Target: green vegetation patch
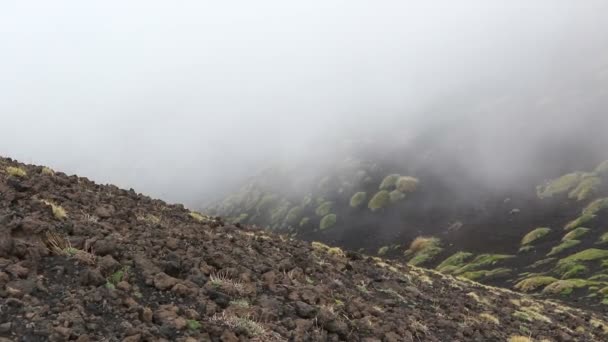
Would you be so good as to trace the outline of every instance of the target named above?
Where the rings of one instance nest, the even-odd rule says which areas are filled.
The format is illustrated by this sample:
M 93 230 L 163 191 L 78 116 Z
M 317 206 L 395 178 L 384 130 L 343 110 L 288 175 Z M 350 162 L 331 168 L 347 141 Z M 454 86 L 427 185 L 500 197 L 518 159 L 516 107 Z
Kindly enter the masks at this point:
M 569 262 L 565 263 L 559 262 L 557 266 L 554 270 L 557 274 L 561 275 L 561 279 L 567 279 L 576 278 L 588 272 L 588 268 L 584 265 L 576 262 Z
M 332 207 L 332 202 L 328 201 L 326 201 L 324 202 L 316 208 L 315 212 L 317 216 L 325 216 L 329 214 L 330 214 Z
M 367 197 L 367 193 L 365 192 L 357 192 L 351 197 L 350 202 L 350 206 L 354 208 L 357 208 L 361 206 L 361 204 L 365 201 Z
M 516 289 L 523 292 L 530 292 L 558 281 L 556 278 L 548 276 L 536 276 L 527 278 L 517 283 L 514 287 Z
M 601 176 L 608 175 L 608 160 L 601 162 L 596 168 L 595 167 L 594 173 Z
M 547 234 L 551 232 L 551 229 L 547 227 L 539 227 L 526 234 L 523 238 L 521 242 L 521 245 L 525 245 L 530 244 L 535 241 L 547 235 Z
M 600 198 L 595 200 L 588 205 L 584 208 L 582 214 L 585 215 L 595 215 L 601 211 L 607 208 L 608 208 L 608 198 Z
M 399 174 L 390 174 L 383 179 L 379 187 L 380 190 L 387 190 L 392 188 L 396 186 L 397 181 L 399 180 L 400 176 Z
M 396 182 L 396 186 L 397 190 L 404 194 L 406 193 L 410 193 L 415 192 L 420 181 L 416 178 L 408 176 L 403 176 L 398 178 Z
M 537 268 L 551 263 L 557 260 L 558 259 L 554 258 L 550 257 L 552 258 L 548 258 L 536 261 L 531 265 L 527 267 L 529 268 Z
M 510 259 L 514 257 L 513 255 L 491 254 L 481 254 L 476 257 L 469 263 L 456 270 L 453 274 L 459 275 L 465 273 L 484 269 L 484 268 L 495 265 L 502 261 Z
M 577 240 L 566 240 L 559 245 L 552 248 L 550 252 L 546 255 L 549 256 L 556 255 L 581 243 L 581 241 Z
M 309 223 L 310 219 L 309 217 L 306 217 L 302 218 L 299 224 L 300 227 L 303 227 Z
M 575 229 L 566 234 L 562 239 L 562 241 L 572 240 L 576 240 L 590 231 L 590 228 L 579 227 Z
M 585 225 L 591 221 L 597 216 L 593 214 L 583 214 L 583 215 L 574 220 L 569 222 L 564 228 L 566 230 L 571 230 L 582 226 Z
M 187 327 L 188 329 L 193 331 L 200 330 L 202 326 L 201 323 L 196 320 L 187 320 Z
M 367 207 L 373 211 L 375 211 L 381 209 L 387 206 L 390 202 L 390 196 L 388 191 L 384 190 L 382 190 L 375 194 L 369 202 Z
M 337 219 L 337 216 L 334 214 L 328 214 L 321 219 L 319 227 L 322 231 L 323 230 L 333 227 L 336 223 Z
M 472 253 L 460 251 L 454 254 L 447 258 L 436 267 L 437 270 L 443 273 L 450 273 L 455 270 L 461 267 L 469 260 L 475 255 Z
M 405 252 L 405 256 L 412 256 L 408 262 L 408 263 L 412 265 L 420 265 L 425 263 L 431 260 L 436 256 L 443 251 L 440 239 L 433 237 L 418 237 L 412 241 L 409 249 Z

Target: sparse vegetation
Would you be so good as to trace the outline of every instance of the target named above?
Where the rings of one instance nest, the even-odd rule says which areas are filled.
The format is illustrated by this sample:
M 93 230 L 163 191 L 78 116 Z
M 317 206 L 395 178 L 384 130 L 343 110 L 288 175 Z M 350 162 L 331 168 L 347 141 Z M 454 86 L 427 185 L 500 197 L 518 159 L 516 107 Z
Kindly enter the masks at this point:
M 495 316 L 489 313 L 481 313 L 479 316 L 481 319 L 494 324 L 499 325 L 500 323 L 499 319 Z
M 300 206 L 294 206 L 289 210 L 285 219 L 286 223 L 289 224 L 293 224 L 299 221 L 303 211 L 303 208 Z
M 588 269 L 585 265 L 575 262 L 562 262 L 560 261 L 554 271 L 558 274 L 562 276 L 562 279 L 576 278 L 588 271 Z
M 96 261 L 96 257 L 90 250 L 86 245 L 84 250 L 77 249 L 71 245 L 69 239 L 63 237 L 51 231 L 47 231 L 45 234 L 44 241 L 45 244 L 52 254 L 71 257 L 79 261 L 90 265 L 94 265 Z
M 608 258 L 608 250 L 605 250 L 592 248 L 577 253 L 560 260 L 558 263 L 559 264 L 571 263 L 581 261 L 589 261 L 603 259 Z
M 535 342 L 529 337 L 518 335 L 513 335 L 515 336 L 510 336 L 508 342 Z
M 403 176 L 398 178 L 396 185 L 397 190 L 403 193 L 408 193 L 415 192 L 417 188 L 419 181 L 418 179 L 413 177 L 407 176 Z
M 310 219 L 309 217 L 305 217 L 301 219 L 299 225 L 300 227 L 304 227 L 305 226 L 309 223 Z
M 606 160 L 598 165 L 594 171 L 594 173 L 601 176 L 608 175 L 608 160 Z
M 323 230 L 333 227 L 335 225 L 337 220 L 337 216 L 334 214 L 328 214 L 321 219 L 319 226 L 320 229 Z
M 206 216 L 194 211 L 191 211 L 189 214 L 190 217 L 199 222 L 205 222 L 209 221 L 209 217 Z
M 384 190 L 382 190 L 375 194 L 369 202 L 367 207 L 373 211 L 375 211 L 381 209 L 387 206 L 390 202 L 390 196 L 388 191 Z
M 53 176 L 55 173 L 51 168 L 47 167 L 42 167 L 41 172 L 41 174 L 49 176 Z
M 597 215 L 589 214 L 583 214 L 583 215 L 574 220 L 569 222 L 564 228 L 566 230 L 571 230 L 582 226 L 588 223 L 593 220 L 596 216 Z
M 218 322 L 225 325 L 230 328 L 236 330 L 244 331 L 250 337 L 260 337 L 267 334 L 266 330 L 262 324 L 254 320 L 249 317 L 238 317 L 234 315 L 230 315 L 223 312 L 220 314 L 215 314 L 211 319 L 212 322 Z
M 582 279 L 566 279 L 564 280 L 559 280 L 548 285 L 544 288 L 543 293 L 555 294 L 560 295 L 570 295 L 574 289 L 588 286 L 595 283 L 590 281 Z
M 360 207 L 367 197 L 367 193 L 365 192 L 357 192 L 351 197 L 350 202 L 350 206 L 354 208 L 356 208 Z
M 568 197 L 572 199 L 576 199 L 578 201 L 582 201 L 591 198 L 598 190 L 602 182 L 600 178 L 596 176 L 587 176 L 569 193 Z
M 144 214 L 146 215 L 141 215 L 137 216 L 137 220 L 139 221 L 146 222 L 150 224 L 155 224 L 153 225 L 159 224 L 161 223 L 161 219 L 158 217 L 152 214 Z
M 469 263 L 454 271 L 454 274 L 459 275 L 470 272 L 481 270 L 489 266 L 493 266 L 497 264 L 501 261 L 512 258 L 514 257 L 512 255 L 492 254 L 481 254 L 476 257 Z
M 553 247 L 549 253 L 548 252 L 547 256 L 552 256 L 558 254 L 579 244 L 580 244 L 580 240 L 566 240 L 557 246 Z
M 379 249 L 377 252 L 378 255 L 382 256 L 388 253 L 389 249 L 389 246 L 384 246 L 380 248 Z
M 195 320 L 189 319 L 191 320 L 187 320 L 187 327 L 188 329 L 193 331 L 200 330 L 202 326 L 201 323 L 196 320 Z
M 524 236 L 524 237 L 521 242 L 521 245 L 527 245 L 545 236 L 552 231 L 551 230 L 551 229 L 547 227 L 540 227 L 533 230 Z
M 490 279 L 502 277 L 509 275 L 513 271 L 508 268 L 497 268 L 490 270 L 482 270 L 466 272 L 460 274 L 461 277 L 472 280 L 478 281 L 484 279 Z
M 228 293 L 237 294 L 244 294 L 244 287 L 241 281 L 232 279 L 227 273 L 223 272 L 219 272 L 214 274 L 209 277 L 209 283 L 214 287 L 222 289 Z
M 599 236 L 598 243 L 602 244 L 604 243 L 608 243 L 608 232 L 605 232 L 607 233 L 603 233 L 600 237 Z
M 399 174 L 390 174 L 383 179 L 379 187 L 380 190 L 388 190 L 396 186 L 396 184 L 400 176 Z
M 5 169 L 5 170 L 8 175 L 20 178 L 24 178 L 27 177 L 27 173 L 25 170 L 25 169 L 18 167 L 10 166 Z

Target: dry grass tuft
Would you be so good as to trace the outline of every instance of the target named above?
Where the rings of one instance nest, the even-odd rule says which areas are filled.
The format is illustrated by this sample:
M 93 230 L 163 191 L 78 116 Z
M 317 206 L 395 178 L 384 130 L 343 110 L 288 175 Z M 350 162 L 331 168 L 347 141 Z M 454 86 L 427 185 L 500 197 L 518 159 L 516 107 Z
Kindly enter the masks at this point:
M 412 241 L 408 250 L 411 254 L 415 254 L 423 250 L 436 242 L 437 239 L 433 237 L 429 237 L 419 236 Z
M 509 338 L 508 342 L 534 342 L 530 337 L 522 336 L 515 336 L 516 335 L 509 337 Z
M 211 275 L 209 279 L 209 283 L 214 287 L 219 288 L 229 293 L 236 294 L 244 294 L 245 290 L 243 285 L 240 281 L 233 279 L 225 272 L 218 272 L 212 275 Z
M 47 231 L 45 234 L 44 242 L 47 247 L 53 254 L 58 255 L 74 258 L 86 264 L 94 265 L 96 261 L 96 257 L 92 251 L 90 247 L 86 246 L 84 250 L 78 249 L 72 246 L 69 240 L 51 231 Z
M 7 174 L 11 176 L 22 178 L 23 178 L 27 177 L 27 173 L 23 168 L 10 166 L 5 169 Z
M 42 204 L 43 203 L 51 207 L 54 217 L 59 220 L 63 220 L 67 218 L 67 213 L 65 209 L 59 205 L 56 204 L 47 200 L 42 200 Z

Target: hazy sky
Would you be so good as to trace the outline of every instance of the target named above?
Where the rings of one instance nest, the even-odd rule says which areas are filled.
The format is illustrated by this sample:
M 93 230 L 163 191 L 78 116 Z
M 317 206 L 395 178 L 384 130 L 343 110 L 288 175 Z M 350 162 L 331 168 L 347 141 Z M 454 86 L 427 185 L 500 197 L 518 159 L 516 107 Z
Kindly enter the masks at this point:
M 45 1 L 7 0 L 0 2 L 0 113 L 1 119 L 0 154 L 32 163 L 42 164 L 104 182 L 111 182 L 172 201 L 199 203 L 278 158 L 292 158 L 332 138 L 406 123 L 410 131 L 424 122 L 446 119 L 446 111 L 430 111 L 447 96 L 465 95 L 470 88 L 483 102 L 483 92 L 511 88 L 509 104 L 530 94 L 542 98 L 542 89 L 554 90 L 584 80 L 576 89 L 584 90 L 591 78 L 604 88 L 592 84 L 592 91 L 606 94 L 608 76 L 607 31 L 608 1 L 528 1 L 312 1 Z M 508 124 L 513 116 L 523 120 L 537 114 L 525 108 L 518 112 L 499 113 Z M 568 93 L 580 101 L 584 94 Z

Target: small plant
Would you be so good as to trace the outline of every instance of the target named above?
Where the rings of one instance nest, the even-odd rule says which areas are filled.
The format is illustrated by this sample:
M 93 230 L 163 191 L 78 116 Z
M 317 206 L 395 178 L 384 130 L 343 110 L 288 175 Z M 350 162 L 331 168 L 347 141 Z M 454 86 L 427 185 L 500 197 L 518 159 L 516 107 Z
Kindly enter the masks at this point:
M 256 321 L 249 317 L 239 317 L 222 312 L 221 314 L 215 314 L 210 320 L 227 326 L 232 329 L 245 331 L 249 337 L 261 337 L 269 334 L 262 324 Z
M 240 294 L 244 293 L 244 286 L 240 281 L 236 280 L 230 278 L 227 273 L 223 272 L 219 272 L 210 276 L 209 281 L 213 287 L 220 288 L 227 292 L 232 293 Z
M 473 253 L 465 252 L 460 251 L 456 253 L 449 257 L 439 264 L 436 268 L 439 272 L 446 273 L 450 273 L 461 267 L 465 264 L 467 260 L 469 260 L 473 257 Z
M 144 215 L 139 215 L 137 216 L 137 220 L 140 221 L 155 225 L 159 224 L 161 223 L 161 219 L 158 217 L 152 214 L 146 214 Z
M 422 237 L 422 236 L 414 239 L 411 243 L 409 249 L 405 253 L 406 256 L 412 256 L 408 262 L 409 264 L 414 265 L 420 265 L 432 259 L 444 250 L 440 246 L 440 239 L 433 237 Z
M 105 286 L 108 290 L 113 291 L 115 290 L 115 285 L 108 281 L 107 281 L 105 285 Z
M 189 212 L 189 216 L 198 222 L 206 222 L 210 221 L 210 217 L 206 216 L 194 211 Z
M 513 287 L 516 289 L 523 292 L 530 292 L 538 289 L 538 288 L 546 286 L 553 283 L 557 281 L 558 279 L 552 277 L 546 276 L 536 276 L 532 277 L 522 280 Z
M 244 299 L 239 299 L 231 301 L 230 304 L 231 305 L 242 308 L 249 308 L 250 306 L 248 300 L 243 298 Z
M 571 231 L 564 236 L 563 235 L 562 241 L 572 240 L 576 240 L 590 231 L 590 228 L 579 227 Z
M 309 217 L 305 217 L 301 219 L 299 225 L 300 227 L 304 227 L 305 226 L 309 223 L 310 219 Z
M 115 285 L 119 283 L 125 279 L 126 274 L 128 271 L 128 266 L 125 266 L 111 275 L 108 279 L 109 282 Z
M 336 223 L 337 219 L 337 216 L 334 214 L 328 214 L 321 219 L 319 227 L 322 231 L 323 230 L 333 227 Z
M 5 169 L 5 170 L 8 175 L 20 178 L 24 178 L 27 177 L 27 173 L 23 168 L 10 166 Z
M 388 246 L 382 246 L 384 247 L 379 248 L 377 252 L 378 255 L 382 256 L 388 253 L 390 249 L 390 247 Z
M 65 256 L 74 258 L 78 260 L 87 264 L 91 265 L 95 264 L 96 260 L 95 256 L 90 249 L 85 246 L 85 250 L 82 250 L 72 247 L 70 242 L 68 239 L 64 238 L 53 232 L 47 231 L 45 234 L 44 242 L 47 247 L 53 254 Z
M 482 313 L 478 316 L 482 319 L 486 321 L 490 322 L 494 324 L 499 325 L 500 323 L 499 319 L 493 315 L 489 313 Z
M 187 321 L 187 327 L 188 329 L 193 331 L 200 330 L 202 326 L 201 323 L 196 320 L 190 320 L 192 319 L 188 320 Z
M 46 200 L 42 200 L 42 204 L 43 203 L 51 207 L 52 211 L 54 217 L 59 220 L 63 220 L 67 218 L 67 214 L 64 208 L 52 202 Z

